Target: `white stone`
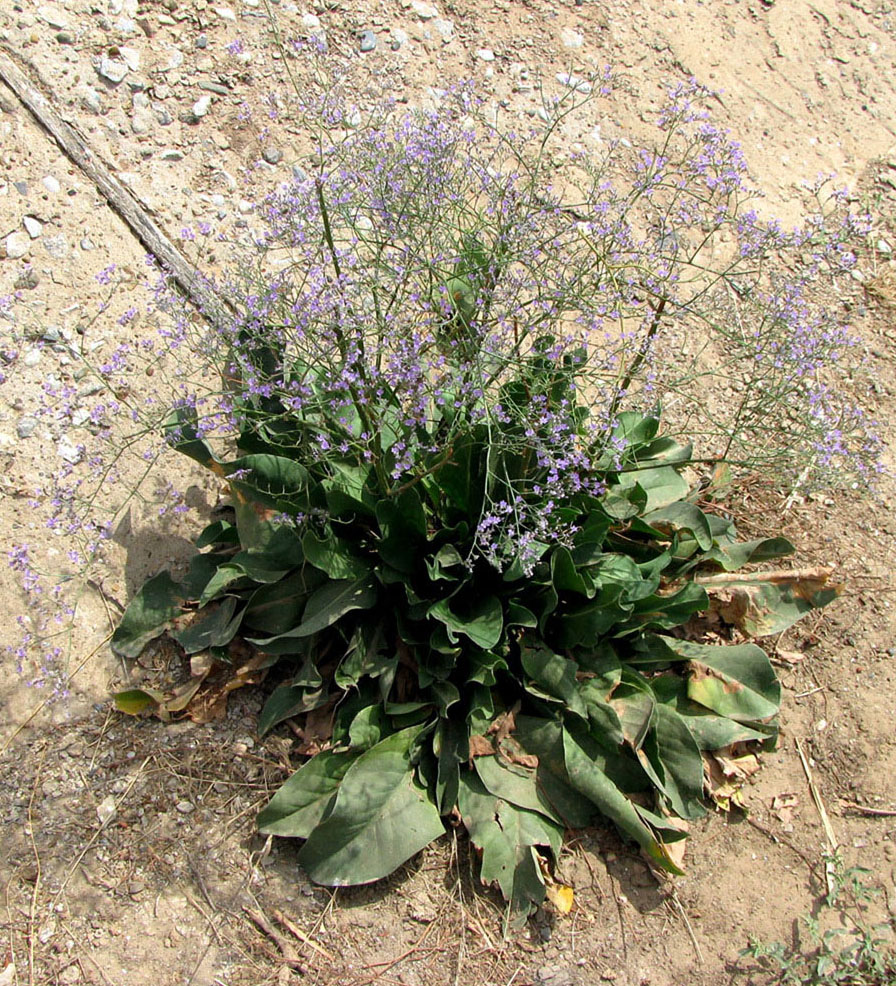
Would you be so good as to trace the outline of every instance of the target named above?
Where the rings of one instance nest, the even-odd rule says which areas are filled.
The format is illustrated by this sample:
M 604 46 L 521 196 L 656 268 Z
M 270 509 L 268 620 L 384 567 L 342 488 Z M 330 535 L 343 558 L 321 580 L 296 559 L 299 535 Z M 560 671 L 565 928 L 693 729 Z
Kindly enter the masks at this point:
M 204 95 L 197 100 L 193 105 L 192 110 L 193 114 L 198 118 L 203 117 L 208 114 L 211 103 L 211 95 Z
M 128 73 L 129 67 L 125 61 L 111 58 L 105 55 L 99 59 L 96 65 L 97 72 L 105 78 L 114 83 L 120 83 Z
M 475 54 L 478 59 L 485 62 L 493 62 L 495 59 L 495 54 L 491 49 L 483 48 L 477 50 Z
M 58 194 L 61 189 L 59 181 L 54 176 L 46 176 L 42 179 L 42 183 L 47 191 L 52 194 Z
M 412 0 L 411 5 L 413 10 L 420 19 L 425 21 L 435 19 L 438 15 L 438 11 L 436 7 L 425 0 Z
M 31 239 L 36 239 L 40 237 L 42 232 L 42 224 L 37 220 L 31 216 L 25 216 L 23 219 L 23 224 L 28 234 Z
M 6 237 L 5 244 L 7 257 L 13 259 L 17 259 L 25 256 L 30 250 L 30 237 L 25 233 L 19 231 L 13 233 Z
M 170 54 L 165 69 L 167 71 L 172 71 L 181 67 L 184 61 L 184 53 L 177 49 L 173 49 Z
M 578 32 L 570 28 L 564 28 L 561 32 L 561 40 L 564 46 L 570 48 L 580 48 L 584 43 L 584 36 Z
M 440 18 L 436 18 L 433 22 L 433 26 L 441 36 L 444 42 L 450 41 L 454 35 L 454 24 L 451 20 Z
M 117 810 L 116 802 L 114 796 L 110 794 L 105 797 L 96 808 L 96 812 L 101 825 L 106 826 L 115 815 Z
M 217 7 L 213 9 L 219 17 L 225 20 L 232 21 L 236 21 L 237 19 L 235 12 L 231 8 L 225 7 Z
M 884 254 L 888 254 L 892 253 L 892 248 L 889 242 L 882 238 L 878 240 L 876 245 L 879 252 Z
M 62 234 L 43 238 L 43 244 L 45 249 L 48 254 L 56 259 L 63 259 L 69 254 L 69 245 L 66 237 Z
M 557 81 L 562 85 L 587 95 L 592 92 L 592 84 L 575 75 L 567 73 L 558 73 L 556 76 Z
M 140 64 L 140 53 L 137 49 L 126 47 L 119 47 L 120 54 L 127 66 L 132 71 L 138 71 Z
M 38 8 L 37 13 L 38 17 L 50 26 L 59 30 L 65 29 L 70 27 L 70 23 L 65 11 L 58 4 L 44 5 Z
M 310 31 L 320 30 L 321 26 L 321 22 L 319 17 L 310 13 L 304 13 L 301 18 L 303 26 Z

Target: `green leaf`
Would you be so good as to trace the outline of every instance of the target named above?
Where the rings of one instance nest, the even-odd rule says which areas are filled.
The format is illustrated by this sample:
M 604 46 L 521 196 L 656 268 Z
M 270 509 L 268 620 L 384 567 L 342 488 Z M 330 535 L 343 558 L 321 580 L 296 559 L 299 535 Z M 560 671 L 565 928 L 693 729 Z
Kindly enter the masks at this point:
M 161 691 L 150 689 L 131 689 L 115 693 L 113 697 L 113 702 L 116 709 L 121 712 L 128 715 L 138 715 L 147 709 L 158 707 L 164 703 L 165 697 Z
M 166 440 L 176 450 L 198 462 L 205 467 L 213 470 L 222 475 L 218 461 L 207 444 L 198 437 L 198 416 L 196 410 L 190 407 L 181 407 L 172 411 L 163 424 L 162 429 Z
M 554 587 L 558 593 L 571 592 L 590 598 L 594 595 L 593 585 L 585 580 L 578 570 L 569 549 L 559 545 L 551 554 L 551 575 Z
M 376 704 L 361 709 L 352 721 L 349 730 L 349 738 L 352 749 L 363 750 L 371 748 L 383 739 L 385 734 L 391 731 L 382 705 Z
M 503 614 L 500 602 L 495 596 L 487 595 L 469 604 L 460 612 L 455 612 L 451 605 L 452 601 L 458 606 L 457 598 L 440 600 L 428 608 L 427 615 L 441 622 L 449 632 L 449 637 L 453 634 L 464 634 L 475 644 L 486 651 L 500 642 L 503 631 Z
M 745 542 L 717 543 L 713 549 L 700 559 L 701 563 L 705 561 L 715 561 L 726 571 L 733 571 L 747 564 L 757 564 L 794 554 L 795 548 L 790 541 L 782 537 L 763 538 Z
M 310 476 L 306 468 L 294 459 L 271 454 L 250 454 L 224 464 L 224 471 L 233 489 L 254 500 L 279 509 L 285 503 L 293 503 L 301 507 L 308 503 L 307 492 Z
M 357 580 L 328 582 L 315 591 L 309 598 L 303 612 L 302 623 L 293 630 L 281 635 L 281 637 L 303 637 L 310 636 L 333 624 L 350 611 L 361 609 L 368 609 L 374 606 L 377 600 L 377 593 L 373 579 L 368 576 Z
M 625 834 L 634 839 L 657 864 L 667 871 L 681 875 L 682 871 L 671 859 L 666 850 L 640 816 L 634 806 L 598 766 L 594 759 L 582 745 L 583 736 L 574 737 L 568 729 L 563 729 L 564 759 L 571 785 L 592 801 L 602 814 L 612 821 Z
M 593 648 L 598 642 L 600 637 L 607 633 L 632 612 L 632 604 L 623 600 L 624 586 L 617 583 L 609 583 L 602 586 L 594 599 L 580 606 L 568 609 L 557 621 L 557 645 L 561 648 L 572 648 L 576 647 Z
M 124 657 L 137 658 L 148 643 L 169 628 L 173 619 L 182 613 L 184 600 L 182 586 L 174 582 L 166 570 L 147 580 L 127 608 L 111 639 L 111 644 L 114 651 Z
M 285 633 L 299 625 L 309 594 L 323 582 L 324 578 L 316 569 L 304 567 L 274 583 L 262 586 L 251 595 L 245 612 L 244 621 L 245 626 L 255 631 L 255 635 L 266 634 L 273 636 Z
M 370 883 L 387 875 L 444 832 L 439 813 L 415 779 L 415 769 L 410 760 L 411 749 L 424 727 L 414 726 L 391 735 L 364 753 L 350 765 L 339 786 L 331 812 L 311 832 L 299 855 L 299 861 L 312 880 L 329 887 Z
M 376 516 L 383 536 L 377 546 L 380 557 L 388 564 L 406 574 L 412 574 L 418 566 L 427 532 L 426 518 L 422 502 L 416 490 L 412 488 L 394 498 L 379 501 L 376 505 Z
M 243 611 L 236 613 L 237 606 L 240 600 L 233 596 L 228 596 L 219 602 L 211 603 L 197 612 L 188 626 L 171 632 L 171 637 L 178 642 L 188 656 L 213 647 L 220 647 L 230 643 L 237 631 L 243 618 Z
M 263 736 L 278 723 L 323 706 L 329 699 L 326 690 L 321 687 L 291 684 L 283 684 L 274 689 L 258 717 L 257 729 L 259 736 Z
M 437 758 L 436 799 L 438 809 L 443 816 L 449 814 L 457 804 L 459 787 L 460 765 L 469 760 L 470 754 L 468 728 L 466 724 L 453 719 L 441 718 L 436 728 L 433 745 L 433 750 Z
M 559 721 L 520 715 L 516 717 L 516 727 L 513 735 L 526 752 L 537 757 L 536 783 L 540 798 L 551 808 L 550 815 L 562 820 L 567 828 L 579 828 L 591 824 L 596 810 L 591 802 L 584 798 L 571 786 L 563 755 L 562 729 Z
M 547 816 L 559 825 L 560 819 L 555 817 L 549 804 L 539 795 L 536 785 L 535 770 L 508 764 L 495 755 L 477 756 L 473 762 L 474 769 L 483 785 L 491 794 L 518 807 Z
M 742 723 L 717 714 L 688 698 L 688 680 L 676 674 L 666 674 L 651 678 L 650 685 L 658 701 L 674 709 L 688 728 L 700 750 L 719 750 L 732 744 L 751 740 L 766 743 L 776 734 L 776 728 L 758 722 Z
M 690 488 L 678 471 L 670 466 L 661 467 L 633 470 L 621 473 L 618 478 L 620 488 L 625 489 L 638 484 L 645 492 L 647 496 L 645 511 L 654 511 L 686 498 Z
M 223 520 L 219 520 L 211 523 L 206 526 L 196 540 L 195 544 L 198 549 L 218 544 L 230 545 L 238 543 L 238 537 L 235 525 Z
M 320 752 L 301 767 L 280 787 L 266 807 L 257 815 L 257 825 L 261 833 L 289 837 L 308 838 L 321 820 L 347 771 L 359 756 L 355 751 L 330 751 Z
M 709 550 L 713 543 L 713 537 L 709 522 L 705 514 L 692 503 L 676 502 L 668 505 L 658 510 L 651 511 L 644 516 L 644 521 L 655 528 L 672 532 L 679 531 L 687 531 L 691 533 L 699 546 L 702 550 Z
M 477 775 L 468 770 L 461 773 L 458 803 L 464 823 L 474 844 L 482 850 L 481 878 L 483 883 L 497 882 L 509 904 L 509 927 L 518 927 L 535 907 L 543 902 L 545 895 L 544 883 L 534 850 L 535 845 L 547 846 L 558 852 L 563 830 L 539 813 L 526 810 L 497 797 L 486 789 Z
M 753 643 L 728 646 L 713 646 L 664 637 L 666 643 L 672 651 L 689 662 L 688 696 L 694 701 L 722 715 L 737 721 L 762 720 L 776 715 L 780 705 L 780 684 L 765 652 Z
M 545 694 L 562 702 L 566 708 L 586 719 L 587 715 L 584 703 L 578 689 L 576 678 L 578 666 L 574 661 L 568 660 L 545 648 L 522 647 L 521 652 L 521 660 L 524 671 L 538 686 L 541 694 Z
M 347 543 L 332 535 L 319 539 L 309 530 L 301 541 L 304 555 L 308 562 L 324 572 L 333 580 L 362 578 L 371 571 L 371 564 L 354 554 Z
M 700 801 L 703 790 L 704 773 L 702 756 L 696 742 L 681 716 L 667 705 L 658 702 L 655 707 L 654 717 L 655 727 L 639 754 L 643 767 L 651 764 L 658 789 L 665 795 L 672 811 L 680 817 L 690 819 L 700 817 L 706 812 Z

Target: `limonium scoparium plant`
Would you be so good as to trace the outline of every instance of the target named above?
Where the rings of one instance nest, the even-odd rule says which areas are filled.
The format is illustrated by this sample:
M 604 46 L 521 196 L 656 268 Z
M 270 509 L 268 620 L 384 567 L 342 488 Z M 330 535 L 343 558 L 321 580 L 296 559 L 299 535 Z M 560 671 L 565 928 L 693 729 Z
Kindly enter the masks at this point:
M 489 122 L 471 89 L 460 86 L 429 113 L 384 106 L 363 117 L 335 86 L 311 92 L 300 112 L 316 144 L 287 181 L 257 207 L 255 240 L 220 282 L 203 281 L 205 320 L 195 319 L 164 274 L 152 302 L 161 336 L 141 347 L 122 347 L 96 372 L 134 419 L 219 477 L 231 506 L 201 532 L 187 577 L 158 573 L 134 597 L 112 639 L 114 649 L 132 658 L 164 631 L 187 653 L 234 663 L 247 642 L 276 679 L 258 730 L 296 717 L 308 759 L 258 817 L 262 831 L 305 839 L 299 858 L 313 880 L 332 885 L 369 882 L 389 873 L 442 832 L 446 818 L 461 822 L 482 854 L 482 880 L 500 884 L 513 926 L 543 901 L 564 830 L 604 816 L 667 871 L 681 869 L 673 845 L 704 809 L 703 756 L 736 742 L 773 743 L 781 688 L 765 653 L 748 639 L 784 629 L 835 591 L 735 572 L 794 550 L 782 537 L 742 542 L 729 519 L 708 511 L 691 481 L 715 463 L 767 470 L 782 482 L 838 473 L 867 485 L 876 467 L 876 443 L 839 381 L 853 343 L 823 299 L 854 260 L 849 248 L 866 228 L 837 195 L 799 231 L 759 219 L 741 150 L 701 109 L 706 93 L 692 84 L 674 89 L 659 117 L 656 146 L 606 145 L 598 155 L 564 151 L 564 120 L 577 110 L 577 92 L 546 104 L 547 125 L 525 132 Z M 699 617 L 714 607 L 713 575 L 722 572 L 726 589 L 746 594 L 722 644 L 700 640 Z M 170 382 L 170 401 L 132 397 L 123 381 L 142 358 Z M 122 710 L 172 712 L 161 694 L 135 688 L 117 696 Z

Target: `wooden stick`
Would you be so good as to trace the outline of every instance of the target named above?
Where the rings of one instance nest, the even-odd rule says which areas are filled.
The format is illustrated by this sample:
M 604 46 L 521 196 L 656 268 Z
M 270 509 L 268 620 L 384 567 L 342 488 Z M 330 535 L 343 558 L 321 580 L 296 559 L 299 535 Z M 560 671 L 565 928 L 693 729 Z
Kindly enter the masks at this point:
M 831 852 L 836 852 L 838 845 L 829 817 L 817 787 L 814 782 L 807 758 L 797 737 L 795 743 L 814 803 L 819 814 Z
M 16 95 L 71 160 L 81 168 L 140 241 L 165 268 L 171 271 L 177 284 L 189 299 L 210 319 L 221 323 L 228 318 L 230 305 L 208 290 L 197 270 L 191 266 L 148 214 L 146 209 L 131 192 L 112 175 L 109 169 L 93 152 L 71 124 L 62 119 L 51 103 L 15 64 L 10 46 L 0 44 L 0 78 Z
M 866 815 L 878 817 L 896 817 L 896 809 L 882 809 L 865 806 L 854 802 L 846 801 L 840 803 L 846 808 Z
M 243 911 L 255 925 L 276 944 L 282 955 L 284 963 L 290 967 L 304 973 L 305 970 L 292 944 L 275 929 L 261 911 L 244 905 Z
M 336 961 L 335 956 L 312 939 L 304 932 L 286 915 L 276 908 L 272 908 L 271 912 L 276 920 L 288 930 L 292 934 L 304 944 L 310 947 L 331 963 Z
M 831 576 L 833 569 L 829 567 L 821 566 L 814 568 L 785 570 L 781 569 L 746 573 L 732 572 L 694 578 L 695 582 L 705 587 L 735 583 L 761 581 L 775 583 L 798 581 L 815 581 L 824 582 Z

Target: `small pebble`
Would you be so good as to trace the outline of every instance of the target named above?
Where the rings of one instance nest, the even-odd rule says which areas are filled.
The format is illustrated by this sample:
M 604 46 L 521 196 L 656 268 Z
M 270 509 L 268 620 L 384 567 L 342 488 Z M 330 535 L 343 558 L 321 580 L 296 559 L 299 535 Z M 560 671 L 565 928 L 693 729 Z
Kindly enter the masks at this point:
M 195 805 L 189 801 L 184 800 L 177 803 L 175 807 L 178 812 L 182 814 L 189 814 L 195 810 Z
M 62 233 L 55 236 L 43 238 L 43 244 L 45 249 L 50 256 L 56 259 L 63 259 L 69 254 L 69 247 L 67 239 Z
M 495 60 L 495 54 L 491 49 L 483 48 L 477 50 L 475 54 L 478 59 L 485 62 L 491 62 Z
M 411 6 L 419 18 L 424 21 L 431 20 L 438 16 L 438 11 L 433 5 L 422 0 L 412 0 Z
M 16 189 L 22 197 L 27 197 L 28 193 L 28 187 L 26 182 L 22 181 L 15 181 L 13 184 Z
M 200 34 L 195 42 L 195 46 L 200 49 L 204 49 L 208 47 L 208 37 L 204 34 Z M 182 63 L 183 57 L 182 55 L 180 60 Z
M 42 180 L 42 184 L 47 191 L 52 194 L 57 194 L 61 188 L 59 181 L 54 176 L 45 176 Z
M 5 239 L 6 256 L 12 259 L 17 259 L 25 256 L 30 251 L 30 239 L 27 233 L 19 232 L 14 232 Z
M 105 797 L 96 808 L 96 812 L 101 825 L 106 825 L 115 815 L 117 810 L 115 797 L 110 794 Z
M 584 43 L 584 36 L 578 32 L 570 28 L 564 28 L 561 32 L 561 40 L 564 46 L 570 48 L 580 48 Z
M 263 149 L 262 157 L 269 165 L 275 165 L 281 162 L 284 155 L 280 149 L 272 147 L 267 147 Z
M 55 38 L 58 43 L 64 45 L 70 45 L 74 43 L 75 39 L 73 35 L 66 31 L 60 31 L 56 34 Z
M 391 30 L 390 48 L 393 50 L 397 50 L 409 41 L 409 36 L 407 32 L 400 28 L 395 28 Z
M 80 241 L 80 249 L 86 252 L 91 251 L 95 249 L 95 245 L 92 240 L 88 237 L 83 237 Z
M 369 30 L 364 30 L 359 36 L 359 50 L 363 53 L 373 51 L 376 47 L 377 40 L 375 34 Z
M 177 149 L 165 149 L 160 155 L 160 159 L 168 161 L 178 161 L 182 160 L 184 156 L 183 152 Z
M 95 64 L 96 71 L 105 78 L 115 84 L 120 83 L 125 77 L 129 70 L 128 66 L 125 61 L 111 58 L 105 55 L 100 58 L 99 62 Z
M 211 95 L 206 95 L 201 97 L 193 104 L 192 111 L 193 115 L 198 119 L 203 117 L 208 114 L 211 103 Z
M 16 433 L 20 439 L 27 439 L 33 434 L 38 425 L 38 419 L 28 416 L 20 419 L 16 427 Z
M 438 18 L 433 21 L 433 25 L 442 38 L 443 42 L 448 42 L 454 37 L 454 25 L 453 21 L 446 19 Z

